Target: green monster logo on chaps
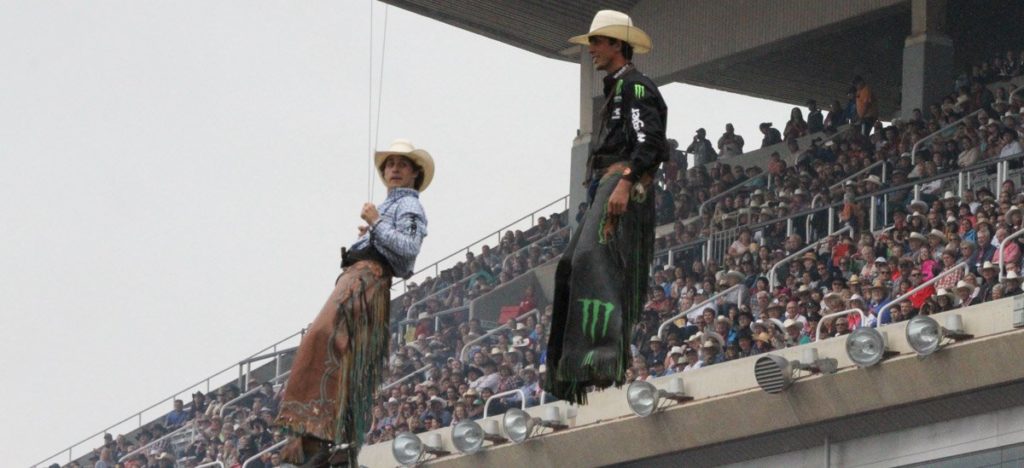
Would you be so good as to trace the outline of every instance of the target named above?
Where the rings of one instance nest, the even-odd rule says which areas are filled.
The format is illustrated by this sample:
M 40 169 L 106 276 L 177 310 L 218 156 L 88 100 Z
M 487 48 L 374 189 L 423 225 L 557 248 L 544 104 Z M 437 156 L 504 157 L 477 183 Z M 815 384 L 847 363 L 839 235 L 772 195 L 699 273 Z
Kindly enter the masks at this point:
M 582 322 L 582 327 L 584 336 L 589 336 L 593 342 L 600 338 L 597 334 L 599 323 L 603 322 L 600 327 L 600 337 L 603 338 L 607 333 L 608 324 L 610 320 L 611 313 L 614 309 L 614 304 L 595 299 L 580 299 L 579 302 L 583 303 Z

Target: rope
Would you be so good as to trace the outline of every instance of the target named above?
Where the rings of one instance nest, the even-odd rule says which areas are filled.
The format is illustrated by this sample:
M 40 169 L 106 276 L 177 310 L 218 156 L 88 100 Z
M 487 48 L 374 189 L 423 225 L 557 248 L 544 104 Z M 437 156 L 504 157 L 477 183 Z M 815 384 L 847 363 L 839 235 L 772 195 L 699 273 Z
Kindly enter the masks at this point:
M 368 195 L 367 200 L 372 201 L 375 185 L 377 168 L 373 165 L 374 159 L 373 155 L 378 145 L 383 91 L 384 61 L 386 51 L 389 5 L 385 5 L 379 71 L 377 86 L 377 99 L 376 118 L 374 122 L 373 109 L 373 7 L 374 0 L 370 0 L 370 20 L 369 57 L 368 104 L 368 149 L 370 160 L 368 164 Z
M 368 118 L 367 122 L 368 126 L 367 136 L 368 152 L 369 156 L 367 176 L 368 176 L 368 190 L 367 201 L 371 201 L 372 197 L 374 181 L 373 173 L 374 169 L 374 159 L 373 155 L 374 151 L 373 142 L 371 137 L 372 133 L 372 119 L 373 101 L 372 97 L 373 77 L 372 71 L 373 67 L 373 0 L 369 0 L 369 27 L 368 50 L 368 58 L 369 62 L 368 69 Z

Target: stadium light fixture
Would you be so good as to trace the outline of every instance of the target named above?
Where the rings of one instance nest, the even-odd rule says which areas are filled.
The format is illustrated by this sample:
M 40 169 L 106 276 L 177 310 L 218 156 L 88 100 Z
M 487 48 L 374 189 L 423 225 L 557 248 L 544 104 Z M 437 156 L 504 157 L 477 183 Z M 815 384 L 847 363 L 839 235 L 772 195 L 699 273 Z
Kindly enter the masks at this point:
M 863 327 L 855 330 L 847 336 L 846 345 L 847 356 L 859 367 L 863 368 L 872 366 L 890 356 L 898 354 L 898 352 L 886 350 L 886 337 L 879 331 L 873 328 L 867 327 Z
M 471 454 L 480 450 L 485 439 L 485 433 L 482 427 L 474 421 L 466 420 L 459 423 L 452 427 L 451 436 L 453 444 L 458 451 L 465 454 Z
M 557 431 L 569 428 L 561 420 L 559 408 L 553 405 L 544 406 L 545 413 L 543 419 L 530 416 L 526 411 L 516 408 L 512 408 L 506 411 L 503 417 L 502 424 L 509 440 L 517 444 L 522 442 L 533 435 L 538 427 L 544 427 Z
M 669 381 L 669 390 L 655 388 L 654 384 L 644 381 L 635 381 L 628 386 L 626 393 L 627 402 L 630 408 L 637 416 L 646 417 L 664 408 L 659 407 L 659 402 L 666 399 L 678 402 L 688 401 L 694 398 L 684 395 L 682 391 L 682 378 L 676 377 Z
M 919 357 L 925 357 L 940 349 L 951 341 L 958 341 L 973 338 L 971 334 L 964 333 L 962 318 L 959 314 L 950 314 L 946 319 L 946 327 L 940 326 L 936 320 L 928 316 L 917 316 L 908 321 L 905 331 L 907 341 Z
M 758 384 L 765 392 L 773 394 L 780 393 L 785 390 L 793 383 L 796 370 L 801 370 L 813 373 L 835 373 L 838 366 L 838 360 L 831 358 L 819 358 L 816 348 L 808 348 L 803 353 L 801 360 L 790 361 L 780 356 L 772 354 L 763 355 L 755 361 L 755 378 Z
M 403 466 L 413 466 L 421 462 L 426 454 L 430 454 L 436 457 L 441 457 L 449 455 L 449 451 L 443 450 L 441 442 L 440 434 L 435 433 L 427 435 L 427 441 L 423 442 L 414 434 L 410 432 L 400 432 L 392 442 L 392 453 L 395 459 Z

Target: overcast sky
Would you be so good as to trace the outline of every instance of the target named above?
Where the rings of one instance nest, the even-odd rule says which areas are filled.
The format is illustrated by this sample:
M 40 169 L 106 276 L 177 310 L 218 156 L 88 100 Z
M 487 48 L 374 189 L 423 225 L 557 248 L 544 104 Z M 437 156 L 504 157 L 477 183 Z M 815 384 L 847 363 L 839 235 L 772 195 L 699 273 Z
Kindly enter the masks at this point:
M 205 1 L 143 2 L 0 1 L 0 224 L 0 356 L 4 390 L 0 403 L 0 452 L 5 466 L 27 466 L 157 402 L 295 332 L 312 320 L 330 291 L 338 271 L 338 248 L 354 241 L 360 206 L 368 197 L 369 3 L 364 1 L 327 2 Z M 378 148 L 401 136 L 431 151 L 438 166 L 434 181 L 422 197 L 431 224 L 418 265 L 424 266 L 569 192 L 569 150 L 578 125 L 578 67 L 545 58 L 391 7 L 382 83 L 383 93 Z M 715 140 L 726 122 L 733 122 L 752 148 L 759 145 L 758 121 L 785 122 L 790 106 L 675 84 L 662 87 L 670 108 L 669 133 L 686 145 L 699 125 Z M 375 76 L 379 71 L 385 5 L 375 4 Z M 172 408 L 168 402 L 142 417 L 147 422 Z M 138 427 L 133 419 L 111 431 L 116 434 Z M 377 180 L 373 200 L 382 201 L 384 192 Z M 230 370 L 216 384 L 238 374 Z

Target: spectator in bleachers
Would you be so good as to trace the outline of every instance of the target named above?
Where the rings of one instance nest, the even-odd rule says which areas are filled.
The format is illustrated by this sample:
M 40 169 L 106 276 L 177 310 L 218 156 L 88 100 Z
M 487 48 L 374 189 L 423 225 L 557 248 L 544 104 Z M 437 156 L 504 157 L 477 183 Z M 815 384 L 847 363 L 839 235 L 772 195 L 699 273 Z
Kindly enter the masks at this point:
M 772 123 L 768 122 L 764 122 L 759 125 L 759 129 L 764 136 L 761 145 L 762 148 L 783 142 L 782 135 L 777 129 L 772 127 Z
M 725 131 L 719 139 L 717 143 L 718 150 L 721 157 L 726 158 L 743 154 L 744 141 L 743 137 L 735 133 L 733 124 L 727 123 L 725 127 Z
M 711 142 L 706 137 L 706 132 L 704 128 L 699 128 L 696 133 L 690 145 L 687 147 L 686 152 L 694 155 L 695 165 L 701 166 L 716 161 L 718 157 Z
M 818 107 L 816 100 L 810 98 L 807 102 L 808 111 L 807 120 L 807 130 L 809 134 L 817 133 L 824 131 L 825 127 L 824 119 L 822 111 Z
M 175 399 L 173 402 L 173 409 L 164 419 L 164 426 L 171 429 L 179 427 L 189 420 L 189 412 L 184 410 L 184 405 L 183 401 L 179 399 Z
M 782 136 L 785 141 L 790 141 L 808 134 L 808 123 L 804 120 L 802 112 L 799 107 L 793 107 L 790 118 L 787 122 Z

